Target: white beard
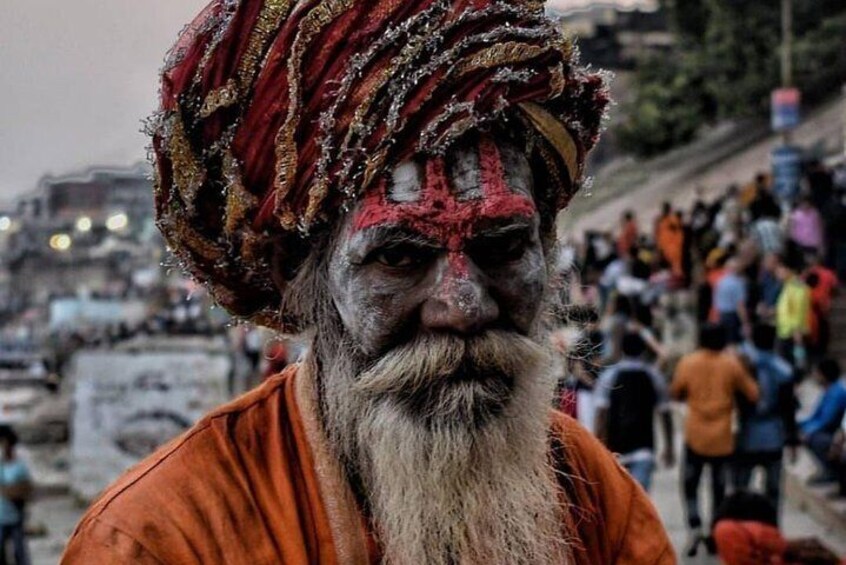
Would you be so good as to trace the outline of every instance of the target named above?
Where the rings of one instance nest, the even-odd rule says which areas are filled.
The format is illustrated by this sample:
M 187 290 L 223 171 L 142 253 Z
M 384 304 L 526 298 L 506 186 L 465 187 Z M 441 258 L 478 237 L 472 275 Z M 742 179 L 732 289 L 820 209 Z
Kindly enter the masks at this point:
M 564 516 L 565 503 L 549 461 L 547 432 L 554 385 L 542 349 L 527 338 L 499 332 L 488 332 L 483 349 L 455 347 L 456 337 L 429 337 L 399 352 L 391 352 L 356 378 L 350 357 L 325 368 L 324 417 L 329 437 L 360 475 L 386 563 L 447 565 L 466 564 L 559 564 L 571 561 Z M 484 400 L 489 398 L 486 380 L 453 382 L 441 388 L 426 416 L 412 410 L 398 394 L 412 390 L 422 390 L 454 373 L 459 362 L 471 356 L 479 367 L 498 367 L 511 377 L 506 403 L 488 412 Z M 503 387 L 494 387 L 498 398 Z

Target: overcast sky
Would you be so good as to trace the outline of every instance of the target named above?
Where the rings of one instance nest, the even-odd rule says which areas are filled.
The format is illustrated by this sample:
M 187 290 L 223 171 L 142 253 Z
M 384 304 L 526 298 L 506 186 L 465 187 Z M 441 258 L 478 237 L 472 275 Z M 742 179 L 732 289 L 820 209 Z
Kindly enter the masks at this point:
M 166 51 L 174 41 L 178 32 L 209 0 L 0 0 L 0 153 L 0 201 L 34 188 L 44 173 L 61 174 L 73 172 L 90 165 L 130 165 L 145 158 L 146 138 L 139 133 L 142 119 L 152 112 L 156 103 L 157 73 Z M 550 0 L 557 7 L 586 4 L 591 0 Z M 625 4 L 638 0 L 615 0 Z

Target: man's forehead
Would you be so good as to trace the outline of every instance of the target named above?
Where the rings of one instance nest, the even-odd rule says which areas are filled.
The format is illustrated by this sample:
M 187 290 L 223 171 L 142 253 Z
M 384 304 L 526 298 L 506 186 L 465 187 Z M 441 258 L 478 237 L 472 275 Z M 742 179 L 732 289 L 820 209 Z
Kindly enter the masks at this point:
M 528 161 L 523 153 L 513 144 L 505 141 L 476 140 L 458 145 L 450 149 L 443 160 L 443 170 L 450 193 L 459 202 L 473 201 L 497 195 L 490 193 L 500 189 L 505 189 L 513 193 L 531 198 L 533 190 L 533 175 Z M 426 172 L 432 170 L 422 158 L 401 163 L 392 170 L 384 188 L 388 203 L 404 204 L 424 201 L 427 188 L 431 188 L 431 183 L 440 180 L 428 178 Z M 486 182 L 485 175 L 492 173 L 491 169 L 495 170 L 500 177 L 498 186 L 492 187 Z
M 437 156 L 401 163 L 393 169 L 391 175 L 364 196 L 352 217 L 352 233 L 360 233 L 373 228 L 399 228 L 408 231 L 453 250 L 459 250 L 466 238 L 476 236 L 483 230 L 519 221 L 525 225 L 534 223 L 537 211 L 532 195 L 533 187 L 531 168 L 525 156 L 513 146 L 486 136 L 480 136 L 477 142 L 457 146 L 443 157 Z

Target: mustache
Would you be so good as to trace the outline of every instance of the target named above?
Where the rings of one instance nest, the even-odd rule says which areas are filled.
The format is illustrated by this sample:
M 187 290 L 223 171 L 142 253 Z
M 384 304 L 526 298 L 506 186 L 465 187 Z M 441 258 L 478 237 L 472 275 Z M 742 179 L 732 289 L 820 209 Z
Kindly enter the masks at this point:
M 431 333 L 421 334 L 411 341 L 392 349 L 359 375 L 353 386 L 355 391 L 367 395 L 418 394 L 454 378 L 483 378 L 487 375 L 501 375 L 512 377 L 523 372 L 536 370 L 549 360 L 547 350 L 534 340 L 514 332 L 499 330 L 489 330 L 481 334 L 467 338 L 445 333 Z

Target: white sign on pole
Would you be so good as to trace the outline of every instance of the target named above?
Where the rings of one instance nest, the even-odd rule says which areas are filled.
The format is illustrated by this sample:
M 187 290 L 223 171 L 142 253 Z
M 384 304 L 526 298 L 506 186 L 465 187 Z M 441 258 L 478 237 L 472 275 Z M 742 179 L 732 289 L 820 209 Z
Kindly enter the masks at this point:
M 74 358 L 74 404 L 71 433 L 71 489 L 82 499 L 91 500 L 130 466 L 138 462 L 160 446 L 189 428 L 206 413 L 229 398 L 230 357 L 224 353 L 142 351 L 99 351 L 81 352 Z

